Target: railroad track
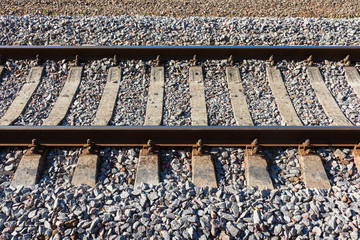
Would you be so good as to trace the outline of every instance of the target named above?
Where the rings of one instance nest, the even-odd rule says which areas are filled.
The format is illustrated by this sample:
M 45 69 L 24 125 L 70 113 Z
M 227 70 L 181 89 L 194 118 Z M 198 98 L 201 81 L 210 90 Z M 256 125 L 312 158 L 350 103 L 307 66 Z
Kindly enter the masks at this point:
M 22 158 L 12 180 L 12 185 L 34 185 L 38 181 L 48 149 L 52 147 L 83 147 L 72 181 L 74 185 L 83 184 L 95 186 L 99 163 L 99 148 L 112 146 L 121 147 L 141 147 L 134 186 L 144 183 L 159 184 L 159 153 L 162 149 L 172 147 L 192 147 L 192 181 L 197 186 L 218 186 L 210 151 L 212 147 L 240 147 L 245 149 L 245 171 L 248 184 L 262 188 L 274 188 L 267 169 L 267 162 L 259 150 L 263 147 L 284 147 L 289 146 L 298 148 L 305 186 L 311 188 L 316 187 L 329 188 L 330 184 L 319 156 L 314 153 L 315 147 L 352 147 L 356 167 L 360 170 L 359 141 L 359 128 L 352 124 L 338 105 L 328 89 L 318 68 L 313 64 L 322 61 L 339 61 L 345 66 L 346 78 L 356 94 L 360 95 L 360 76 L 355 67 L 351 66 L 352 62 L 360 61 L 360 47 L 354 47 L 0 47 L 1 59 L 36 59 L 36 65 L 31 68 L 27 79 L 17 96 L 0 119 L 0 146 L 27 146 L 28 150 Z M 121 59 L 128 60 L 135 59 L 152 60 L 146 110 L 143 127 L 123 127 L 107 126 L 112 119 L 121 81 L 121 69 L 117 65 Z M 266 75 L 282 119 L 288 127 L 265 127 L 253 126 L 254 122 L 248 108 L 239 70 L 234 64 L 245 59 L 267 60 Z M 65 117 L 78 91 L 82 73 L 81 62 L 101 58 L 112 58 L 112 63 L 96 114 L 91 127 L 81 127 L 59 126 Z M 286 60 L 291 61 L 305 61 L 311 85 L 326 114 L 332 121 L 333 126 L 321 127 L 310 127 L 304 126 L 293 106 L 283 81 L 281 71 L 274 66 L 276 61 Z M 11 126 L 24 111 L 41 80 L 43 68 L 42 62 L 46 60 L 58 60 L 64 59 L 72 63 L 69 75 L 61 92 L 50 113 L 41 126 Z M 191 116 L 191 127 L 177 127 L 161 126 L 164 106 L 164 86 L 165 80 L 163 63 L 172 59 L 181 60 L 190 60 L 189 77 Z M 205 99 L 203 70 L 196 62 L 210 59 L 227 59 L 226 76 L 234 118 L 237 126 L 225 127 L 209 126 Z M 1 65 L 0 72 L 5 68 Z
M 203 187 L 207 186 L 216 187 L 217 181 L 211 153 L 211 149 L 220 147 L 241 148 L 245 151 L 245 170 L 248 184 L 262 188 L 273 188 L 267 168 L 267 161 L 263 156 L 260 149 L 270 147 L 288 147 L 297 148 L 300 159 L 305 186 L 311 188 L 318 187 L 329 188 L 330 184 L 322 164 L 320 156 L 315 153 L 316 148 L 323 147 L 340 147 L 353 148 L 353 154 L 356 167 L 360 168 L 360 160 L 358 138 L 360 131 L 359 127 L 160 127 L 110 127 L 66 127 L 62 126 L 48 127 L 32 127 L 10 126 L 0 128 L 1 138 L 0 146 L 21 147 L 29 148 L 22 158 L 12 181 L 12 185 L 25 185 L 30 186 L 36 184 L 44 166 L 44 160 L 49 149 L 57 147 L 79 147 L 83 149 L 77 163 L 73 179 L 73 184 L 85 184 L 95 187 L 99 163 L 99 149 L 109 147 L 136 147 L 141 149 L 135 182 L 135 187 L 142 182 L 152 184 L 159 184 L 160 151 L 167 149 L 180 148 L 192 149 L 191 159 L 192 165 L 192 180 L 195 185 Z

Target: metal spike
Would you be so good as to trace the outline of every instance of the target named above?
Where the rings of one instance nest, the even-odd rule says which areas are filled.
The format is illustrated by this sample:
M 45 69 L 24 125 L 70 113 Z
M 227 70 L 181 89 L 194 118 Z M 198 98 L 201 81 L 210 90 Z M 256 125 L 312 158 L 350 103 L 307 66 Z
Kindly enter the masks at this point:
M 114 55 L 113 60 L 113 66 L 119 65 L 118 64 L 118 60 L 117 55 Z
M 33 155 L 34 154 L 38 153 L 38 150 L 39 144 L 37 140 L 38 139 L 32 139 L 32 144 L 30 146 L 30 151 Z
M 86 150 L 87 148 L 88 153 L 92 154 L 94 151 L 94 143 L 90 140 L 92 139 L 87 139 Z
M 313 56 L 311 55 L 308 57 L 309 58 L 304 61 L 306 62 L 308 66 L 312 66 L 313 64 L 313 60 L 312 62 Z
M 74 64 L 74 66 L 79 66 L 79 58 L 77 54 L 75 57 Z
M 203 153 L 203 149 L 204 151 L 203 146 L 202 139 L 199 139 L 196 144 L 197 150 L 200 154 Z
M 228 60 L 229 66 L 234 66 L 233 55 L 230 55 L 229 59 Z
M 41 64 L 41 61 L 38 54 L 37 56 L 36 54 L 35 65 L 38 66 Z
M 154 66 L 156 67 L 160 65 L 160 55 L 157 55 L 157 57 L 154 61 Z
M 306 155 L 310 154 L 312 150 L 311 147 L 311 143 L 309 139 L 305 139 L 307 140 L 300 145 L 299 146 L 298 148 L 300 156 L 301 155 Z
M 347 56 L 340 62 L 346 66 L 350 66 L 350 59 L 349 61 L 350 57 L 348 54 Z
M 198 56 L 194 55 L 192 60 L 190 60 L 192 66 L 196 66 L 197 64 L 197 58 L 196 57 Z
M 267 61 L 270 65 L 270 66 L 274 66 L 275 64 L 274 58 L 272 54 Z
M 147 142 L 146 148 L 147 148 L 148 153 L 152 153 L 154 150 L 155 145 L 151 139 L 150 138 Z
M 38 139 L 32 139 L 32 145 L 39 145 L 39 144 L 37 140 Z

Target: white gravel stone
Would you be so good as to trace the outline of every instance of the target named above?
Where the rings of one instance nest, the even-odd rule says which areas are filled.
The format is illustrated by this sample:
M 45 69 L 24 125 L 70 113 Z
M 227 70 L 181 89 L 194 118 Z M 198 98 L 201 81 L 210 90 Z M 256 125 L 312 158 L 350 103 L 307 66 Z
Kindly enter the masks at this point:
M 11 164 L 4 167 L 5 172 L 6 171 L 10 171 L 13 170 L 14 166 L 15 165 Z

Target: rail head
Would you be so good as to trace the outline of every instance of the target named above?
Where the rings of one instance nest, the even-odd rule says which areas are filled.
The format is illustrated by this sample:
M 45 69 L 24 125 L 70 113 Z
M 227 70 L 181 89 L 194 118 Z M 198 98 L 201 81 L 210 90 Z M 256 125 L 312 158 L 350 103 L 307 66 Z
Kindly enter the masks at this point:
M 198 140 L 202 139 L 203 144 L 210 146 L 225 147 L 243 147 L 249 145 L 257 138 L 259 146 L 298 146 L 308 139 L 310 140 L 313 146 L 342 146 L 353 147 L 359 143 L 360 127 L 264 127 L 260 126 L 240 127 L 171 127 L 161 126 L 157 127 L 149 126 L 130 127 L 118 126 L 94 127 L 79 127 L 57 126 L 52 127 L 32 126 L 2 126 L 0 129 L 0 146 L 28 146 L 36 138 L 40 145 L 49 146 L 83 146 L 89 139 L 99 146 L 144 146 L 150 139 L 157 145 L 165 147 L 178 147 L 191 146 L 195 145 Z
M 301 61 L 307 59 L 312 55 L 312 61 L 319 62 L 326 60 L 333 61 L 339 61 L 349 56 L 349 60 L 353 62 L 360 61 L 360 46 L 0 46 L 0 55 L 5 59 L 36 59 L 37 54 L 40 59 L 50 59 L 57 60 L 61 59 L 74 60 L 77 55 L 80 61 L 91 60 L 105 58 L 113 58 L 115 54 L 118 59 L 132 59 L 151 60 L 155 59 L 160 55 L 162 60 L 169 60 L 173 59 L 184 60 L 192 59 L 195 54 L 198 60 L 221 59 L 227 59 L 232 56 L 233 61 L 241 61 L 245 59 L 252 59 L 267 60 L 272 55 L 274 61 L 287 60 Z

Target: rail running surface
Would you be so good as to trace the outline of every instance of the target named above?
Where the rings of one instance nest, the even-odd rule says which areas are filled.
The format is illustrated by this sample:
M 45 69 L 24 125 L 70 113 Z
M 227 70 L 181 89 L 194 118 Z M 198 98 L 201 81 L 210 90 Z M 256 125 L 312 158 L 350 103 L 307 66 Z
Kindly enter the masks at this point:
M 120 126 L 86 127 L 50 126 L 0 126 L 0 146 L 28 146 L 34 138 L 42 145 L 49 146 L 83 146 L 89 139 L 97 145 L 102 146 L 143 146 L 151 139 L 156 145 L 164 147 L 183 147 L 195 145 L 198 140 L 202 138 L 203 144 L 210 146 L 237 147 L 243 147 L 249 145 L 256 138 L 260 146 L 298 146 L 308 139 L 310 140 L 313 146 L 354 146 L 359 143 L 360 127 L 337 127 L 333 126 L 325 127 L 292 127 L 288 126 L 280 127 L 267 127 L 261 126 L 241 127 L 226 127 L 222 126 L 216 127 L 212 126 L 200 127 L 178 127 L 156 126 L 142 126 L 124 127 Z
M 27 58 L 34 58 L 38 55 L 40 58 L 49 59 L 62 59 L 73 60 L 77 54 L 80 60 L 88 60 L 112 57 L 117 54 L 118 59 L 135 59 L 150 60 L 154 59 L 160 54 L 161 60 L 182 59 L 191 59 L 195 54 L 199 60 L 210 59 L 224 59 L 232 55 L 234 61 L 249 59 L 253 59 L 266 60 L 273 55 L 273 60 L 304 60 L 311 56 L 313 61 L 322 61 L 325 59 L 333 61 L 339 61 L 350 55 L 349 61 L 360 61 L 360 46 L 0 46 L 0 55 L 4 58 L 20 59 Z

